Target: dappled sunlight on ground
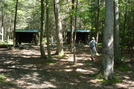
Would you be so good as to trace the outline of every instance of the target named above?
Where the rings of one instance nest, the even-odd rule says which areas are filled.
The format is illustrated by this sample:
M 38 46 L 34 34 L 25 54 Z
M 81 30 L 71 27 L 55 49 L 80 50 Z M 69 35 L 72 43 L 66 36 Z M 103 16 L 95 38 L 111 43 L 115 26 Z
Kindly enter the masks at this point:
M 92 74 L 96 72 L 93 71 L 97 70 L 95 68 L 91 70 L 88 69 L 86 70 L 78 68 L 77 70 L 76 68 L 76 72 L 82 73 L 86 74 L 85 73 L 87 74 L 92 73 Z
M 74 59 L 73 58 L 73 54 L 72 54 L 67 51 L 66 52 L 68 56 L 68 58 L 63 58 L 57 59 L 59 58 L 53 58 L 54 62 L 50 63 L 45 62 L 44 60 L 40 60 L 40 56 L 39 47 L 36 46 L 36 48 L 24 49 L 16 49 L 10 50 L 4 49 L 0 51 L 0 74 L 4 74 L 6 77 L 3 84 L 0 82 L 2 89 L 50 89 L 126 89 L 130 89 L 134 87 L 134 80 L 133 75 L 134 77 L 133 71 L 117 71 L 117 70 L 114 72 L 118 73 L 119 77 L 122 81 L 118 83 L 105 83 L 95 80 L 94 74 L 95 74 L 99 71 L 101 64 L 101 53 L 100 55 L 96 57 L 94 61 L 91 61 L 89 51 L 86 47 L 84 50 L 80 50 L 80 52 L 77 52 L 76 57 L 77 63 L 73 64 Z

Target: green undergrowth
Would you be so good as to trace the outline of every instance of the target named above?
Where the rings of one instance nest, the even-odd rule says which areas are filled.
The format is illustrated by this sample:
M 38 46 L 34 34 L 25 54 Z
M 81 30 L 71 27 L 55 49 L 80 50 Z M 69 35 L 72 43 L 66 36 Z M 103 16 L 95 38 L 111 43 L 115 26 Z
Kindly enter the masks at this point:
M 132 69 L 133 68 L 126 64 L 121 64 L 119 65 L 113 65 L 115 66 L 115 70 L 124 71 L 131 71 Z
M 97 43 L 99 44 L 97 45 L 102 47 L 102 43 Z
M 75 73 L 77 74 L 74 74 L 74 76 L 79 77 L 83 75 L 79 73 Z
M 97 75 L 99 74 L 94 74 L 96 82 L 97 81 L 99 81 L 105 83 L 115 83 L 122 82 L 122 80 L 120 79 L 118 74 L 113 75 L 115 76 L 115 79 L 109 79 L 107 80 L 103 78 L 105 77 L 101 74 Z
M 1 74 L 0 77 L 0 82 L 4 82 L 5 77 L 6 78 L 4 74 Z
M 122 80 L 120 79 L 112 79 L 108 80 L 102 79 L 95 79 L 95 80 L 105 83 L 115 83 L 122 82 Z
M 0 45 L 13 45 L 13 42 L 11 41 L 4 41 L 4 43 L 1 39 L 0 41 Z
M 52 63 L 52 64 L 56 62 L 53 60 L 48 60 L 44 62 L 47 63 Z
M 32 45 L 32 43 L 20 43 L 23 45 Z
M 4 74 L 1 74 L 0 77 L 0 84 L 7 84 L 5 85 L 9 84 L 9 85 L 13 83 L 9 82 L 7 82 L 5 81 L 6 77 Z

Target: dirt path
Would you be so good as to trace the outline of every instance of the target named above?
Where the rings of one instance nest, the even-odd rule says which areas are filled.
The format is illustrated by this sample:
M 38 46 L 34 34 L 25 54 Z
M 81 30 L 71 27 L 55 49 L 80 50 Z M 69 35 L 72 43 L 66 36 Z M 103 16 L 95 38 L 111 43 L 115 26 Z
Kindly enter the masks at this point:
M 97 73 L 100 68 L 101 63 L 98 60 L 102 57 L 98 57 L 95 62 L 90 61 L 90 57 L 88 48 L 77 50 L 78 51 L 76 59 L 78 60 L 76 65 L 73 65 L 73 55 L 68 52 L 66 48 L 66 51 L 65 51 L 68 56 L 68 58 L 62 59 L 58 59 L 56 58 L 52 59 L 56 62 L 52 63 L 43 63 L 45 62 L 39 59 L 40 54 L 39 50 L 40 49 L 36 46 L 25 49 L 17 49 L 9 50 L 2 48 L 0 48 L 0 74 L 4 75 L 7 78 L 4 78 L 4 82 L 0 82 L 0 89 L 134 89 L 134 75 L 133 71 L 119 71 L 115 70 L 116 74 L 118 74 L 120 79 L 122 79 L 122 82 L 116 83 L 106 83 L 100 82 L 94 79 L 93 74 Z

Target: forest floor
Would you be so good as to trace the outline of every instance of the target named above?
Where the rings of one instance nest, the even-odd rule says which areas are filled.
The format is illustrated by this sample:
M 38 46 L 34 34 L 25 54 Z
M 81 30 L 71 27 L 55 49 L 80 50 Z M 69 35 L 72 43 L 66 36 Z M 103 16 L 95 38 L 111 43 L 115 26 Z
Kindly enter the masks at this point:
M 120 68 L 118 69 L 115 68 L 115 75 L 119 78 L 118 80 L 120 81 L 112 82 L 103 82 L 98 79 L 95 79 L 95 74 L 100 70 L 101 64 L 101 53 L 100 55 L 96 57 L 94 61 L 91 61 L 90 56 L 89 48 L 85 46 L 84 48 L 78 47 L 77 49 L 76 56 L 77 62 L 74 66 L 73 61 L 73 56 L 74 55 L 69 52 L 67 47 L 65 47 L 65 54 L 68 56 L 64 58 L 59 58 L 53 57 L 53 61 L 51 62 L 45 62 L 39 58 L 40 56 L 39 46 L 28 46 L 23 49 L 15 48 L 11 50 L 10 50 L 6 48 L 0 48 L 0 89 L 134 89 L 134 58 L 125 57 L 127 60 L 126 64 L 132 68 L 131 70 L 124 70 Z M 55 48 L 53 46 L 51 49 L 53 54 L 55 52 Z

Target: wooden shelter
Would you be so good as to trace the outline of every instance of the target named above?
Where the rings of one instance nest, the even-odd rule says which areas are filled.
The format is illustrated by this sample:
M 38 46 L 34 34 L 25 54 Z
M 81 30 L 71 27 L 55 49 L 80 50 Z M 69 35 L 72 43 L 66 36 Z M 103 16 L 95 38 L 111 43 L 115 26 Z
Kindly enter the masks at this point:
M 15 30 L 16 38 L 16 43 L 19 44 L 24 43 L 28 43 L 37 44 L 38 38 L 38 30 L 27 30 L 21 29 L 17 29 Z
M 91 32 L 91 30 L 75 30 L 76 32 L 76 41 L 77 43 L 80 38 L 81 40 L 82 43 L 87 43 L 89 41 L 89 37 Z M 71 30 L 67 30 L 68 43 L 70 43 L 70 40 Z

